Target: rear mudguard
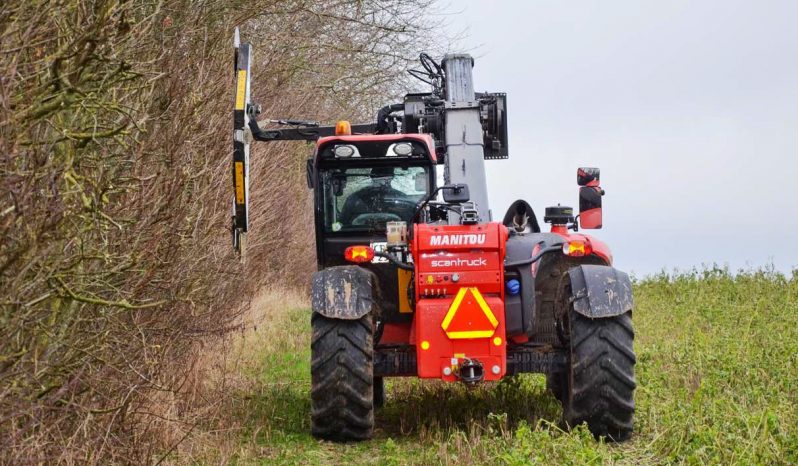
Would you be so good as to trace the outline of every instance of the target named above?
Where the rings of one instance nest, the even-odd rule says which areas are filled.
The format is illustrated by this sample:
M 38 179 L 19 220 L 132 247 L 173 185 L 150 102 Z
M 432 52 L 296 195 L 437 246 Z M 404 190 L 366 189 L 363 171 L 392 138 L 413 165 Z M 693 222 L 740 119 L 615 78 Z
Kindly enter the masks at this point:
M 377 282 L 376 276 L 371 272 L 361 267 L 352 265 L 331 267 L 314 273 L 312 280 L 312 288 L 311 297 L 312 311 L 329 318 L 349 320 L 356 320 L 378 309 Z
M 627 274 L 610 266 L 594 265 L 580 265 L 569 270 L 569 274 L 574 311 L 589 318 L 602 318 L 620 315 L 632 310 L 633 306 L 632 284 Z
M 517 279 L 520 283 L 520 291 L 518 295 L 506 294 L 505 299 L 505 314 L 507 334 L 511 337 L 525 334 L 529 336 L 533 334 L 537 311 L 536 306 L 535 272 L 530 264 L 506 269 L 505 279 Z M 506 243 L 506 261 L 511 263 L 531 258 L 540 249 L 563 243 L 564 239 L 559 235 L 548 233 L 518 234 L 512 231 Z

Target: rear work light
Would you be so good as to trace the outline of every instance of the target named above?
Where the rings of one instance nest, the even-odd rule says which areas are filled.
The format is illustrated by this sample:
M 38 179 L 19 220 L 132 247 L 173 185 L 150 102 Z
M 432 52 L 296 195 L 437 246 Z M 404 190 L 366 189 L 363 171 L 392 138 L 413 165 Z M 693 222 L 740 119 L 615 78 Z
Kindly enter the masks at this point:
M 569 256 L 576 257 L 589 256 L 592 252 L 592 248 L 589 242 L 580 240 L 573 240 L 563 244 L 563 253 Z
M 344 257 L 346 261 L 357 263 L 364 263 L 369 262 L 373 259 L 375 254 L 374 249 L 368 246 L 356 245 L 345 248 Z

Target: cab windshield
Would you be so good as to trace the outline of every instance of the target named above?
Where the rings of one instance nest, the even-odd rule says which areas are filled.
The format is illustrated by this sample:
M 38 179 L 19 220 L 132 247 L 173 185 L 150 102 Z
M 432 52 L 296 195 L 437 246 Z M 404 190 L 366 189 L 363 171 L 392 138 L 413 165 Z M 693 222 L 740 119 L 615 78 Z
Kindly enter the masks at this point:
M 322 179 L 325 231 L 330 232 L 363 231 L 384 231 L 386 221 L 405 221 L 409 223 L 417 205 L 429 191 L 429 171 L 427 167 L 419 166 L 398 167 L 394 166 L 377 166 L 375 167 L 343 168 L 330 169 L 322 171 Z

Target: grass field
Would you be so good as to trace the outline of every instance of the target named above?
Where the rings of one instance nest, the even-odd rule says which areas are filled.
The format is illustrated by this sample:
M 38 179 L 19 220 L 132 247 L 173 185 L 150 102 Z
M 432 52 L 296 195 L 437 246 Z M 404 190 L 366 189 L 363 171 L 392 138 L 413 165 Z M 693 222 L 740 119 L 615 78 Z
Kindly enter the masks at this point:
M 530 375 L 469 391 L 460 386 L 391 378 L 385 407 L 377 412 L 377 429 L 373 441 L 343 445 L 317 441 L 309 435 L 309 310 L 295 301 L 267 296 L 258 303 L 263 320 L 256 331 L 241 341 L 242 361 L 237 369 L 242 383 L 236 384 L 229 416 L 241 423 L 235 442 L 224 449 L 208 452 L 207 462 L 226 460 L 233 464 L 647 464 L 677 463 L 694 464 L 798 464 L 798 272 L 787 278 L 771 272 L 751 272 L 733 276 L 719 269 L 671 277 L 661 276 L 637 282 L 634 320 L 636 328 L 637 377 L 635 435 L 631 441 L 618 445 L 596 442 L 584 427 L 567 433 L 558 428 L 560 406 L 546 390 L 543 376 Z

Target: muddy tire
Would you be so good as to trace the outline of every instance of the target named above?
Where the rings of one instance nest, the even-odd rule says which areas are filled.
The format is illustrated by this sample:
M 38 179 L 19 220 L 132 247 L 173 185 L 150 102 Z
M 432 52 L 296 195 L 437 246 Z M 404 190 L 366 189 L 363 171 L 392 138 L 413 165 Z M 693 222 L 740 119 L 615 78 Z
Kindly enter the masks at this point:
M 562 391 L 563 414 L 566 424 L 571 427 L 585 422 L 591 432 L 597 437 L 603 436 L 609 441 L 622 441 L 630 438 L 633 428 L 634 401 L 633 395 L 636 384 L 634 375 L 635 355 L 633 349 L 634 334 L 630 312 L 614 317 L 591 319 L 570 310 L 570 345 L 569 366 L 564 377 L 552 380 L 553 385 L 564 384 Z
M 329 319 L 315 312 L 312 317 L 311 366 L 311 421 L 312 433 L 315 437 L 336 441 L 365 440 L 371 438 L 374 424 L 374 395 L 372 318 L 370 314 L 356 320 Z

